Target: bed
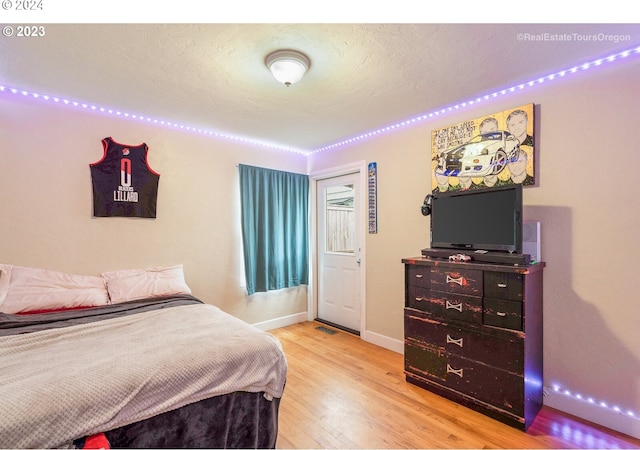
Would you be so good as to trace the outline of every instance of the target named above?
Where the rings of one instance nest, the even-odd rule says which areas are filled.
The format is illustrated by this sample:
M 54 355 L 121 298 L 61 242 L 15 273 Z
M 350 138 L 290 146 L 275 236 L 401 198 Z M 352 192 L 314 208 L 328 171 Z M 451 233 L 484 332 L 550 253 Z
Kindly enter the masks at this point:
M 192 296 L 182 277 L 169 276 L 171 288 L 162 279 L 166 268 L 144 269 L 134 282 L 113 282 L 109 290 L 110 275 L 100 274 L 108 297 L 77 302 L 87 294 L 87 281 L 95 283 L 102 297 L 100 282 L 93 277 L 89 280 L 50 271 L 33 275 L 38 270 L 0 264 L 0 441 L 0 448 L 63 448 L 82 447 L 87 437 L 103 435 L 111 447 L 148 448 L 275 448 L 278 426 L 278 411 L 286 380 L 287 362 L 280 344 L 276 338 Z M 126 296 L 118 296 L 117 288 L 125 285 Z M 16 304 L 31 306 L 16 313 Z M 181 274 L 182 267 L 172 267 L 173 272 Z M 130 276 L 129 272 L 117 271 L 118 276 Z M 145 285 L 136 292 L 135 283 Z M 64 283 L 52 278 L 65 278 Z

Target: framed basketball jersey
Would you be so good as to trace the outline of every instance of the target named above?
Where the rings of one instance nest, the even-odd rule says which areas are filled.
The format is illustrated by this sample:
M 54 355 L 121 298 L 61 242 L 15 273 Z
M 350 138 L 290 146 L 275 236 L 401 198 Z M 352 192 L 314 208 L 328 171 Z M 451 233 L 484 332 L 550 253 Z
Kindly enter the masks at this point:
M 144 143 L 135 146 L 119 143 L 110 137 L 102 139 L 103 151 L 102 159 L 90 164 L 93 192 L 93 216 L 98 217 L 109 217 L 113 216 L 130 217 L 156 218 L 158 188 L 160 175 L 149 166 L 147 158 L 148 154 L 148 146 Z

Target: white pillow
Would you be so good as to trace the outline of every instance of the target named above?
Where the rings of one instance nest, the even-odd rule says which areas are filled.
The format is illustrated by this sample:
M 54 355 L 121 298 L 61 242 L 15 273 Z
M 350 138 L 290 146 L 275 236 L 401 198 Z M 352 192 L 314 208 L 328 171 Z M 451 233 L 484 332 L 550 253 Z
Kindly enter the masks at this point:
M 119 303 L 134 300 L 180 294 L 191 294 L 191 290 L 187 285 L 184 278 L 183 269 L 183 264 L 169 267 L 159 267 L 140 269 L 122 270 L 102 273 L 101 276 L 105 280 L 111 303 Z
M 63 309 L 81 307 L 105 305 L 109 303 L 108 293 L 103 278 L 96 276 L 74 275 L 56 271 L 26 267 L 2 265 L 0 279 L 0 299 L 4 298 L 0 305 L 0 312 L 12 314 L 29 311 Z M 3 295 L 3 289 L 8 280 L 8 288 Z
M 0 304 L 1 306 L 8 292 L 12 266 L 4 264 L 0 264 Z

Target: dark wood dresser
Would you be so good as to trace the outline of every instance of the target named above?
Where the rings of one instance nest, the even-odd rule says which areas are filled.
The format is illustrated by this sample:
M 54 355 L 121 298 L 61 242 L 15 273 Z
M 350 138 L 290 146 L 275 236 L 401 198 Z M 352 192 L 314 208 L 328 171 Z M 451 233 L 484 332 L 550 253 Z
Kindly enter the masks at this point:
M 542 404 L 543 390 L 543 337 L 542 322 L 543 262 L 520 266 L 467 262 L 451 262 L 443 259 L 424 257 L 402 259 L 405 266 L 405 374 L 408 382 L 443 396 L 524 431 L 532 423 Z

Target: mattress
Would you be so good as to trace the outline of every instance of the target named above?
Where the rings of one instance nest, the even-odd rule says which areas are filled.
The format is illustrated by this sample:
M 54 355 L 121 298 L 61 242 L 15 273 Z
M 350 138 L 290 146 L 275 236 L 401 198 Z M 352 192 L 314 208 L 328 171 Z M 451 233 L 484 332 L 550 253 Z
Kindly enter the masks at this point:
M 287 371 L 287 362 L 281 346 L 275 337 L 189 295 L 136 301 L 85 309 L 24 316 L 0 314 L 0 447 L 7 448 L 62 448 L 80 437 L 123 427 L 214 397 L 237 392 L 258 393 L 267 401 L 280 398 L 283 394 Z

